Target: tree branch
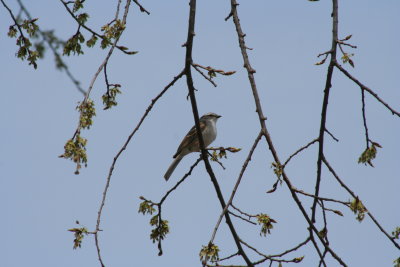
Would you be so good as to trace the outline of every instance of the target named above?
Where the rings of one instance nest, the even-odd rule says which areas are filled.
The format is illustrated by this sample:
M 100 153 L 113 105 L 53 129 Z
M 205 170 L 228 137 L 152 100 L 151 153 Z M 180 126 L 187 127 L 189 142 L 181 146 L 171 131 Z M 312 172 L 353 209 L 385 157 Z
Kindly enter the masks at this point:
M 96 244 L 99 260 L 104 267 L 104 265 L 101 259 L 100 250 L 98 239 L 98 231 L 100 230 L 100 226 L 102 213 L 105 203 L 108 190 L 115 165 L 118 159 L 122 153 L 127 147 L 130 141 L 135 134 L 139 129 L 145 119 L 155 104 L 164 94 L 170 87 L 174 85 L 176 81 L 180 79 L 184 74 L 182 70 L 179 75 L 175 77 L 154 99 L 152 99 L 151 103 L 147 108 L 141 119 L 127 139 L 122 147 L 118 152 L 114 158 L 111 165 L 107 178 L 105 187 L 103 192 L 103 196 L 101 202 L 98 213 L 95 238 Z M 131 1 L 127 0 L 127 3 Z
M 247 157 L 243 165 L 238 178 L 235 185 L 228 202 L 227 203 L 223 209 L 223 210 L 220 215 L 216 225 L 213 232 L 210 242 L 213 243 L 214 238 L 215 240 L 216 233 L 218 229 L 223 217 L 226 213 L 229 207 L 232 203 L 234 197 L 239 186 L 244 173 L 250 161 L 255 149 L 260 141 L 262 136 L 262 132 L 260 131 L 253 144 L 252 148 L 251 148 Z
M 393 115 L 398 115 L 396 116 L 400 117 L 400 112 L 397 111 L 392 108 L 383 100 L 376 94 L 373 90 L 366 86 L 353 76 L 346 70 L 337 62 L 335 62 L 335 66 L 344 74 L 351 80 L 357 84 L 360 88 L 366 91 L 370 94 L 379 102 L 385 106 Z
M 331 173 L 343 188 L 347 189 L 346 190 L 354 199 L 358 199 L 358 197 L 339 177 L 326 159 L 327 158 L 323 157 L 323 161 L 324 163 Z M 400 249 L 400 245 L 394 241 L 394 237 L 393 239 L 384 229 L 375 218 L 365 205 L 364 206 L 368 215 L 372 220 L 375 224 L 386 237 L 399 249 Z
M 193 62 L 192 57 L 193 40 L 195 33 L 194 31 L 195 27 L 196 5 L 196 0 L 190 0 L 189 4 L 190 8 L 189 15 L 188 31 L 186 44 L 185 67 L 185 74 L 187 79 L 187 83 L 192 109 L 193 114 L 201 151 L 202 156 L 206 169 L 210 177 L 216 191 L 218 198 L 223 209 L 225 208 L 226 204 L 217 180 L 210 165 L 205 148 L 203 137 L 200 129 L 199 118 L 196 100 L 195 95 L 195 89 L 193 84 L 193 80 L 191 70 L 191 66 Z M 230 230 L 236 245 L 238 249 L 238 252 L 242 257 L 248 266 L 252 267 L 253 265 L 244 251 L 241 245 L 240 240 L 231 220 L 229 213 L 225 213 L 226 222 Z
M 282 165 L 274 146 L 271 138 L 266 126 L 266 118 L 263 113 L 260 100 L 258 94 L 256 83 L 254 77 L 255 70 L 251 67 L 247 53 L 247 47 L 244 40 L 245 35 L 241 28 L 240 22 L 237 11 L 237 4 L 236 0 L 231 0 L 231 12 L 233 20 L 237 33 L 238 37 L 239 45 L 242 55 L 244 63 L 244 66 L 248 72 L 248 76 L 253 95 L 260 124 L 262 133 L 266 140 L 269 148 L 276 163 Z M 290 191 L 293 198 L 310 227 L 317 235 L 324 246 L 337 261 L 343 266 L 347 266 L 341 259 L 329 246 L 323 239 L 318 236 L 318 231 L 308 216 L 301 202 L 297 196 L 289 179 L 284 170 L 282 172 L 282 176 Z M 310 237 L 312 241 L 318 252 L 319 251 L 318 247 L 314 240 L 313 236 Z
M 322 105 L 321 118 L 319 136 L 318 138 L 319 142 L 319 146 L 317 164 L 317 174 L 315 187 L 315 191 L 314 195 L 318 197 L 320 188 L 321 177 L 322 171 L 322 160 L 324 153 L 324 136 L 326 129 L 326 122 L 327 112 L 330 90 L 332 86 L 332 77 L 336 60 L 337 49 L 338 31 L 338 0 L 332 0 L 332 40 L 330 52 L 330 65 L 329 63 L 327 74 L 324 92 L 323 104 Z M 315 222 L 316 206 L 317 202 L 317 198 L 315 198 L 311 207 L 312 213 L 311 219 L 314 224 Z M 309 233 L 312 234 L 312 232 Z

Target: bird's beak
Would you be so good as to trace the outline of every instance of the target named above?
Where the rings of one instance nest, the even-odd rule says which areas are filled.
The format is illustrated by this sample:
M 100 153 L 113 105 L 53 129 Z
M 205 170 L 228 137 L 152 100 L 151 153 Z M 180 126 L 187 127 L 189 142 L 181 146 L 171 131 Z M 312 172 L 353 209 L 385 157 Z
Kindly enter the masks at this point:
M 221 115 L 217 115 L 217 118 L 223 117 Z

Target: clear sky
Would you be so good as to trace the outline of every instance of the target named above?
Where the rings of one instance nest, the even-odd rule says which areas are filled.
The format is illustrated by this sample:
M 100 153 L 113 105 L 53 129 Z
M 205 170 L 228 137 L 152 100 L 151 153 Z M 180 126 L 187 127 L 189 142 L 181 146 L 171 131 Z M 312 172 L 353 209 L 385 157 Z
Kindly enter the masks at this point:
M 91 129 L 81 134 L 88 139 L 88 166 L 77 176 L 72 162 L 57 157 L 63 153 L 63 145 L 74 133 L 79 118 L 75 108 L 82 97 L 65 74 L 55 70 L 51 53 L 47 53 L 36 70 L 15 57 L 15 40 L 7 37 L 8 28 L 12 21 L 4 8 L 0 7 L 0 23 L 2 100 L 1 115 L 0 193 L 2 241 L 0 245 L 0 266 L 12 267 L 29 266 L 99 266 L 93 236 L 86 237 L 80 250 L 72 250 L 73 234 L 67 231 L 78 220 L 90 230 L 94 230 L 101 196 L 112 160 L 152 100 L 183 68 L 185 49 L 180 46 L 187 40 L 188 1 L 141 1 L 152 14 L 147 16 L 132 3 L 126 31 L 119 43 L 140 52 L 130 57 L 116 51 L 108 64 L 109 82 L 122 84 L 118 106 L 104 112 L 101 107 L 101 96 L 106 90 L 102 74 L 95 84 L 92 94 L 98 111 Z M 180 179 L 197 157 L 194 153 L 184 159 L 168 182 L 162 178 L 182 138 L 193 124 L 190 102 L 186 100 L 187 88 L 183 78 L 158 102 L 116 165 L 102 220 L 100 240 L 104 260 L 107 266 L 200 266 L 198 254 L 201 246 L 208 243 L 221 210 L 215 191 L 202 163 L 194 171 L 191 177 L 168 198 L 163 207 L 163 216 L 170 222 L 170 232 L 163 243 L 164 255 L 158 258 L 156 245 L 150 241 L 149 216 L 138 215 L 139 195 L 157 202 Z M 315 66 L 318 54 L 329 50 L 331 42 L 331 1 L 241 1 L 238 10 L 248 46 L 254 49 L 249 52 L 269 130 L 281 160 L 318 136 L 321 106 L 327 66 Z M 370 138 L 382 145 L 372 168 L 356 163 L 365 146 L 361 111 L 361 93 L 357 86 L 335 70 L 326 126 L 340 141 L 326 138 L 326 156 L 341 177 L 360 198 L 389 233 L 400 224 L 399 205 L 400 170 L 399 149 L 400 120 L 367 93 L 366 98 L 367 116 Z M 232 21 L 224 21 L 230 10 L 229 1 L 198 1 L 195 42 L 193 53 L 194 63 L 237 72 L 234 76 L 216 78 L 216 89 L 195 72 L 195 84 L 200 115 L 212 111 L 223 116 L 218 122 L 218 136 L 213 145 L 241 147 L 242 151 L 222 160 L 226 170 L 212 164 L 226 198 L 229 196 L 244 160 L 260 129 L 249 84 L 238 46 L 236 33 Z M 354 55 L 355 68 L 345 65 L 348 70 L 397 110 L 400 110 L 399 70 L 400 24 L 400 2 L 396 0 L 376 1 L 355 0 L 339 2 L 339 37 L 353 36 L 350 41 L 357 49 L 345 48 Z M 250 214 L 267 213 L 278 222 L 268 237 L 259 237 L 259 228 L 234 219 L 239 235 L 266 254 L 279 253 L 303 241 L 308 235 L 306 223 L 284 184 L 273 194 L 265 194 L 275 181 L 270 153 L 263 140 L 255 153 L 233 203 Z M 367 217 L 361 224 L 348 208 L 329 204 L 330 208 L 342 210 L 344 217 L 328 213 L 328 225 L 331 246 L 349 266 L 390 266 L 400 253 Z M 55 29 L 57 35 L 66 40 L 75 33 L 77 26 L 59 1 L 24 1 L 42 29 Z M 286 170 L 296 188 L 313 192 L 316 174 L 317 147 L 313 146 L 290 163 Z M 84 48 L 85 55 L 67 58 L 68 65 L 86 90 L 107 51 Z M 116 1 L 85 1 L 90 17 L 88 24 L 98 29 L 113 18 Z M 347 201 L 351 198 L 324 168 L 321 195 Z M 236 252 L 230 233 L 224 223 L 215 239 L 223 257 Z M 286 258 L 306 256 L 300 266 L 316 266 L 318 259 L 315 250 L 310 244 Z M 17 14 L 19 9 L 14 1 L 4 0 Z M 310 199 L 301 197 L 305 206 L 310 207 Z M 328 257 L 329 266 L 338 266 Z M 257 256 L 249 252 L 252 259 L 257 260 Z M 231 264 L 243 263 L 238 259 Z

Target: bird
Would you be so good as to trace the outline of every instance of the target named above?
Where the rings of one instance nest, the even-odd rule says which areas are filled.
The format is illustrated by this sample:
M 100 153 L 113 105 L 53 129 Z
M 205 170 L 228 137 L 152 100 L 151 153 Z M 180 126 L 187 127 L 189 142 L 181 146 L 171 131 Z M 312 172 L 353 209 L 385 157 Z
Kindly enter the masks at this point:
M 176 152 L 173 157 L 174 159 L 166 172 L 164 177 L 167 182 L 171 175 L 184 156 L 190 153 L 195 152 L 199 152 L 200 150 L 199 142 L 197 133 L 196 126 L 193 126 L 186 135 L 181 142 Z M 222 116 L 211 112 L 205 114 L 201 117 L 199 121 L 205 147 L 209 146 L 216 138 L 217 134 L 216 121 Z

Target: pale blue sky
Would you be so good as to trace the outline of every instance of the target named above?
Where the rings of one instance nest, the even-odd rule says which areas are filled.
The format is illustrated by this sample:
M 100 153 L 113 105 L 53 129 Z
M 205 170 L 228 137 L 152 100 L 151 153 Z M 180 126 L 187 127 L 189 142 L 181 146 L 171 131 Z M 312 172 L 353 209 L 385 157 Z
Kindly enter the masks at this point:
M 136 124 L 151 100 L 184 66 L 184 50 L 181 46 L 186 40 L 188 8 L 187 1 L 143 1 L 143 5 L 151 12 L 150 17 L 142 13 L 132 4 L 127 27 L 120 43 L 140 53 L 129 57 L 116 51 L 108 64 L 109 82 L 122 84 L 117 107 L 107 111 L 101 109 L 101 95 L 106 91 L 102 74 L 96 83 L 92 95 L 98 106 L 92 129 L 81 134 L 88 138 L 88 168 L 84 168 L 79 176 L 74 175 L 74 163 L 56 157 L 63 153 L 63 143 L 73 135 L 79 117 L 74 107 L 83 98 L 64 74 L 55 70 L 50 52 L 36 70 L 15 57 L 15 40 L 7 37 L 8 28 L 12 23 L 7 12 L 0 7 L 0 22 L 2 101 L 1 112 L 0 197 L 2 216 L 0 227 L 3 231 L 3 240 L 0 244 L 0 266 L 14 267 L 27 266 L 99 266 L 92 236 L 85 238 L 81 249 L 72 250 L 73 234 L 66 231 L 78 220 L 92 231 L 95 227 L 97 212 L 109 167 L 113 158 Z M 183 160 L 167 184 L 162 178 L 182 137 L 193 124 L 190 102 L 186 101 L 187 89 L 183 78 L 159 101 L 116 165 L 103 216 L 100 239 L 104 260 L 107 266 L 200 266 L 198 255 L 201 246 L 207 244 L 221 210 L 213 187 L 201 163 L 189 178 L 163 205 L 163 215 L 170 223 L 171 232 L 163 243 L 164 255 L 158 258 L 156 245 L 150 241 L 149 217 L 137 213 L 140 195 L 157 202 L 166 191 L 178 181 L 198 156 L 193 154 Z M 255 76 L 271 136 L 282 160 L 318 135 L 321 105 L 327 65 L 315 66 L 318 54 L 329 50 L 331 41 L 331 1 L 289 1 L 241 1 L 238 10 L 248 46 L 254 49 L 248 53 L 253 66 L 257 71 Z M 327 128 L 341 141 L 337 143 L 326 136 L 326 156 L 342 178 L 357 194 L 388 232 L 400 225 L 399 204 L 399 148 L 400 120 L 367 94 L 366 101 L 370 138 L 382 145 L 373 169 L 356 163 L 365 146 L 359 88 L 335 69 L 328 111 Z M 241 147 L 242 151 L 223 160 L 226 170 L 213 163 L 213 168 L 227 199 L 230 194 L 244 160 L 259 130 L 259 125 L 246 73 L 244 69 L 232 20 L 224 21 L 230 10 L 229 1 L 198 1 L 195 41 L 193 55 L 195 63 L 238 72 L 230 77 L 217 76 L 217 89 L 195 73 L 199 113 L 214 112 L 223 116 L 218 123 L 218 136 L 213 145 Z M 342 38 L 353 33 L 351 43 L 358 46 L 357 50 L 345 49 L 354 54 L 356 69 L 344 66 L 361 81 L 374 90 L 396 110 L 400 110 L 398 35 L 400 4 L 397 0 L 377 1 L 354 0 L 339 2 L 339 34 Z M 299 243 L 307 237 L 306 223 L 284 185 L 273 194 L 265 194 L 276 180 L 270 165 L 273 160 L 264 141 L 258 147 L 240 186 L 234 204 L 249 213 L 266 213 L 278 221 L 270 236 L 259 237 L 259 228 L 234 219 L 239 235 L 267 254 L 278 253 Z M 344 218 L 329 213 L 328 223 L 331 246 L 349 266 L 392 266 L 392 262 L 400 253 L 367 217 L 361 224 L 348 208 L 328 205 L 343 212 Z M 59 1 L 25 1 L 31 13 L 45 29 L 54 28 L 59 36 L 67 38 L 76 32 L 76 26 Z M 297 188 L 312 192 L 316 173 L 317 146 L 313 146 L 290 163 L 287 173 Z M 87 90 L 90 81 L 105 56 L 105 51 L 85 49 L 85 55 L 66 59 L 71 69 Z M 88 24 L 98 28 L 111 20 L 114 15 L 115 1 L 85 1 L 90 17 Z M 348 201 L 350 197 L 324 168 L 321 195 Z M 221 249 L 221 258 L 237 251 L 224 223 L 217 235 L 216 243 Z M 319 259 L 311 244 L 286 258 L 306 256 L 301 266 L 316 266 Z M 17 14 L 17 4 L 10 0 L 5 1 Z M 303 203 L 309 208 L 311 200 L 302 198 Z M 329 266 L 338 266 L 328 257 Z M 232 264 L 241 264 L 242 260 L 233 260 Z M 257 260 L 257 256 L 249 252 L 252 259 Z

